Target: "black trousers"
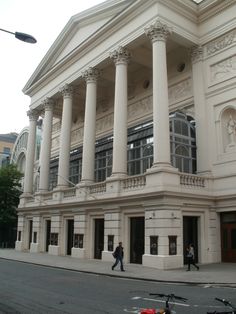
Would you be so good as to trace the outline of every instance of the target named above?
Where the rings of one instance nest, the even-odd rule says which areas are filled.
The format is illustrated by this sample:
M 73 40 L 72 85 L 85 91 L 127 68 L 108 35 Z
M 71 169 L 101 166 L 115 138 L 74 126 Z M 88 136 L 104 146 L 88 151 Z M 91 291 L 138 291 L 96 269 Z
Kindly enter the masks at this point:
M 190 270 L 191 264 L 197 269 L 199 269 L 199 268 L 195 263 L 194 259 L 192 257 L 188 257 L 187 259 L 188 263 L 188 270 Z

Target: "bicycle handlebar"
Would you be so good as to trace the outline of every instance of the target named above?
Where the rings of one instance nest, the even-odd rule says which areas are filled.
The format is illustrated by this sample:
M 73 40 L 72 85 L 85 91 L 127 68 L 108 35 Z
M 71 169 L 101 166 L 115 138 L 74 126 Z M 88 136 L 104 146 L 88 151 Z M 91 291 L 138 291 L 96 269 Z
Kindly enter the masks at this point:
M 149 293 L 149 295 L 157 296 L 162 297 L 164 297 L 172 299 L 176 299 L 184 301 L 184 302 L 188 300 L 188 299 L 178 296 L 174 295 L 175 294 L 171 294 L 165 295 L 167 294 L 153 293 Z

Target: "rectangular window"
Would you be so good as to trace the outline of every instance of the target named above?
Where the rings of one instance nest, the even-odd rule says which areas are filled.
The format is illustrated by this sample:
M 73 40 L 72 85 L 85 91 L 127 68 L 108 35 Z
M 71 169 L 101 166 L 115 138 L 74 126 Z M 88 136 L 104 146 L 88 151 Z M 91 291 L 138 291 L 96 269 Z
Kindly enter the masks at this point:
M 50 236 L 50 245 L 54 245 L 57 246 L 58 244 L 58 233 L 51 233 Z
M 33 232 L 33 243 L 37 243 L 37 232 Z
M 21 241 L 21 231 L 18 231 L 18 241 Z
M 108 235 L 108 251 L 113 251 L 114 247 L 114 235 Z
M 84 244 L 84 234 L 79 234 L 78 237 L 79 244 L 78 242 L 79 248 L 83 248 L 84 247 L 83 242 Z
M 177 236 L 169 236 L 169 255 L 176 255 L 177 253 Z
M 158 236 L 150 236 L 150 254 L 153 255 L 158 255 Z

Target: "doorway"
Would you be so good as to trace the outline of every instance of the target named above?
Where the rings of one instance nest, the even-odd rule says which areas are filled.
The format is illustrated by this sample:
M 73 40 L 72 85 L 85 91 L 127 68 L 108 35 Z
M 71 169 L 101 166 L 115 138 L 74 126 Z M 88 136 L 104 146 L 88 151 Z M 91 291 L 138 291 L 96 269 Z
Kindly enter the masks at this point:
M 50 243 L 50 239 L 51 225 L 51 220 L 46 220 L 46 240 L 45 251 L 48 252 L 49 247 Z
M 29 220 L 29 238 L 28 249 L 30 249 L 31 244 L 32 240 L 32 238 L 33 234 L 32 236 L 33 230 L 33 220 Z
M 67 222 L 67 255 L 71 255 L 71 253 L 73 245 L 74 228 L 74 220 L 72 219 L 68 219 Z
M 104 248 L 104 219 L 95 219 L 94 222 L 94 226 L 95 230 L 94 235 L 94 258 L 97 259 L 101 259 L 102 257 L 102 252 Z
M 193 244 L 194 247 L 195 259 L 196 264 L 198 261 L 198 217 L 194 216 L 184 216 L 183 219 L 183 250 L 184 260 L 184 264 L 187 264 L 186 249 L 189 244 Z
M 227 212 L 225 213 L 221 213 L 221 246 L 222 258 L 222 262 L 228 262 L 235 263 L 236 261 L 236 212 Z
M 131 217 L 130 220 L 130 263 L 142 264 L 142 257 L 144 253 L 144 217 Z

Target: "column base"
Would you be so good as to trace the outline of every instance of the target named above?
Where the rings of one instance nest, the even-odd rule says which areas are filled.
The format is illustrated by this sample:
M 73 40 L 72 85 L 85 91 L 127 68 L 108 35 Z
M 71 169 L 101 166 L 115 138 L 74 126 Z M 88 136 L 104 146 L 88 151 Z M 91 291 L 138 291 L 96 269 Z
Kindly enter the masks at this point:
M 59 252 L 60 248 L 59 246 L 51 245 L 49 245 L 48 250 L 48 254 L 59 256 Z
M 85 249 L 83 248 L 74 248 L 73 246 L 71 253 L 71 255 L 72 257 L 84 259 L 85 257 Z
M 24 250 L 23 247 L 23 242 L 21 241 L 16 241 L 15 244 L 15 250 L 18 251 L 23 251 Z
M 146 183 L 147 187 L 153 187 L 157 188 L 158 186 L 162 188 L 168 186 L 179 186 L 180 183 L 179 170 L 171 165 L 169 164 L 160 163 L 156 164 L 151 168 L 146 171 Z
M 151 267 L 164 270 L 171 269 L 183 268 L 183 256 L 181 255 L 154 255 L 144 254 L 143 257 L 143 266 Z

